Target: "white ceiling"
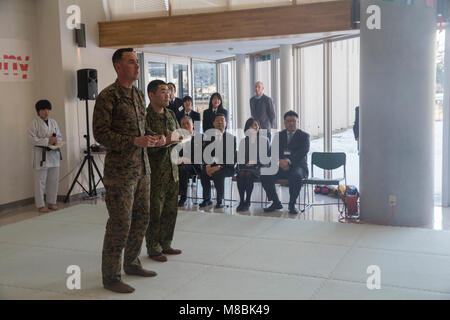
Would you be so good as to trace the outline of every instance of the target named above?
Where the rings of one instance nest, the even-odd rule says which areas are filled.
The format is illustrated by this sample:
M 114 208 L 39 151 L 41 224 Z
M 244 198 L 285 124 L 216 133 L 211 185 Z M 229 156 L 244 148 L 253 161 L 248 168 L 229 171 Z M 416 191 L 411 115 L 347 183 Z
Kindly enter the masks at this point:
M 359 34 L 359 30 L 337 32 L 306 34 L 298 35 L 280 38 L 250 40 L 218 41 L 212 41 L 197 43 L 179 44 L 152 45 L 141 48 L 135 48 L 138 50 L 164 54 L 177 55 L 189 57 L 217 60 L 233 57 L 237 54 L 247 54 L 270 49 L 279 48 L 281 44 L 295 44 L 328 37 L 342 35 L 355 35 Z

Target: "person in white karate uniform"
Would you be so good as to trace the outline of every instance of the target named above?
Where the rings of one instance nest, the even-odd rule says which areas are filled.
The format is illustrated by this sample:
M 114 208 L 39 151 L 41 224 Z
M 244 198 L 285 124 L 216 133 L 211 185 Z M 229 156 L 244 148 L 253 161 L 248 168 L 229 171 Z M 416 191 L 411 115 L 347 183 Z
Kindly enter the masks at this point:
M 57 122 L 53 119 L 49 118 L 50 112 L 52 108 L 51 103 L 47 100 L 40 100 L 35 105 L 36 111 L 38 116 L 32 121 L 28 131 L 32 146 L 32 164 L 34 175 L 34 193 L 36 206 L 39 212 L 49 212 L 49 210 L 59 210 L 56 204 L 57 199 L 59 171 L 61 155 L 60 150 L 53 150 L 47 147 L 61 143 L 62 137 Z M 47 209 L 44 201 L 44 191 L 46 188 L 46 198 L 48 205 Z

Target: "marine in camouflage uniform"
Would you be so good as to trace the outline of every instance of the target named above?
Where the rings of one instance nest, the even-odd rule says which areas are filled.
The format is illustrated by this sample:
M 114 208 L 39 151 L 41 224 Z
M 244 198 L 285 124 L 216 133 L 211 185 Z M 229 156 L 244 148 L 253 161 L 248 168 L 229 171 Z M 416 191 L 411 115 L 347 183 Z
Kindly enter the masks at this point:
M 171 161 L 171 152 L 175 144 L 171 146 L 148 148 L 148 152 L 151 169 L 150 214 L 150 222 L 145 236 L 146 240 L 147 251 L 149 256 L 157 256 L 164 250 L 169 250 L 172 242 L 178 210 L 178 195 L 179 189 L 178 166 Z M 164 112 L 160 114 L 154 111 L 150 105 L 148 106 L 146 119 L 148 128 L 160 135 L 166 136 L 180 127 L 174 112 L 166 107 L 163 108 Z
M 102 90 L 96 100 L 93 117 L 93 130 L 95 139 L 106 147 L 107 153 L 105 158 L 104 181 L 106 192 L 105 200 L 109 215 L 104 240 L 102 256 L 102 269 L 103 285 L 121 280 L 122 249 L 125 249 L 124 256 L 124 270 L 136 268 L 141 268 L 139 256 L 143 240 L 149 221 L 150 170 L 146 148 L 139 147 L 134 144 L 134 138 L 146 135 L 145 119 L 146 115 L 145 100 L 142 92 L 134 86 L 130 88 L 123 88 L 118 81 Z

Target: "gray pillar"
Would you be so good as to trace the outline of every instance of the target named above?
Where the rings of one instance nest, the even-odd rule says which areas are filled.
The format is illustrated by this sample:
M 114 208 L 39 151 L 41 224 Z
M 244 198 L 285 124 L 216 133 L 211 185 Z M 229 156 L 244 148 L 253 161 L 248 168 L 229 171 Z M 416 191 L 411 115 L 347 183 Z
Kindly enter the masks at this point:
M 280 117 L 283 118 L 285 112 L 289 111 L 294 109 L 294 105 L 293 74 L 293 54 L 292 45 L 281 45 L 280 48 L 280 112 Z
M 436 10 L 425 6 L 425 0 L 416 0 L 412 7 L 401 2 L 389 2 L 374 0 L 361 0 L 361 6 L 360 135 L 360 170 L 361 220 L 371 223 L 401 226 L 430 226 L 433 219 L 433 120 L 434 111 Z M 367 11 L 369 5 L 377 5 L 381 10 L 381 30 L 369 30 L 366 21 L 371 15 Z M 389 195 L 396 196 L 396 205 L 391 207 L 389 203 Z
M 236 55 L 236 93 L 237 101 L 236 112 L 237 110 L 236 125 L 237 125 L 236 129 L 243 129 L 245 124 L 246 119 L 249 117 L 250 111 L 249 95 L 246 91 L 247 76 L 246 72 L 245 59 L 245 55 L 241 54 Z
M 443 110 L 443 134 L 442 157 L 442 206 L 446 207 L 450 207 L 450 136 L 450 28 L 447 26 L 445 36 L 445 51 L 444 60 L 445 58 L 444 67 L 444 87 Z

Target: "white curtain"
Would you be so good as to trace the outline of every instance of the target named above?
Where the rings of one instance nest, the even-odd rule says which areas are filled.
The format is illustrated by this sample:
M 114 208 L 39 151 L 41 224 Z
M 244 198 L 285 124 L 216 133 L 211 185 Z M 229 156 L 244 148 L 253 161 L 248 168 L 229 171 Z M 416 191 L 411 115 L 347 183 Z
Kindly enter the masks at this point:
M 171 0 L 172 8 L 172 15 L 177 15 L 194 14 L 212 12 L 222 12 L 227 10 L 227 0 Z
M 291 4 L 291 0 L 231 0 L 231 9 L 233 10 L 237 10 L 255 8 L 271 7 L 276 6 L 283 6 Z
M 168 0 L 109 0 L 109 7 L 111 14 L 111 19 L 115 20 L 136 19 L 141 18 L 163 16 L 168 16 Z

